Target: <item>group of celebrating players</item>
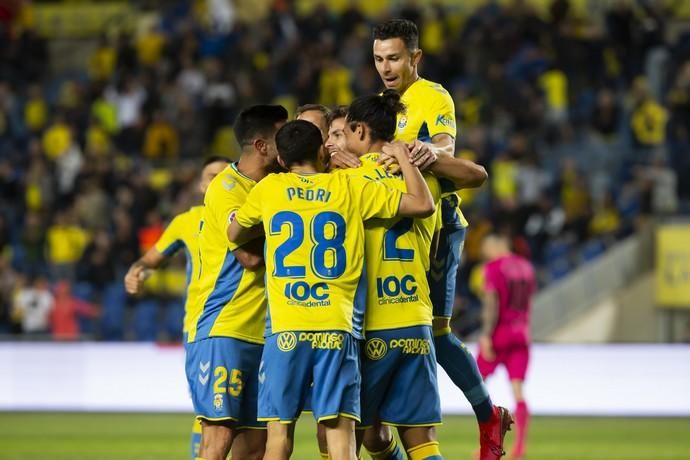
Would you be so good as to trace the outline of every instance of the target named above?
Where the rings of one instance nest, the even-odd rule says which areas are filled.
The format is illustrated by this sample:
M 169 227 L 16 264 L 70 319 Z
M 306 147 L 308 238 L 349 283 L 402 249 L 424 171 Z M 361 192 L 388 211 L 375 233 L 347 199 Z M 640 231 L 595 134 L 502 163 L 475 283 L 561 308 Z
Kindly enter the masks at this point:
M 442 459 L 434 428 L 442 422 L 436 370 L 437 361 L 472 404 L 480 428 L 480 459 L 499 459 L 503 454 L 503 439 L 514 420 L 509 411 L 492 403 L 475 360 L 450 330 L 456 276 L 466 228 L 456 190 L 480 186 L 488 177 L 483 167 L 454 157 L 456 128 L 453 100 L 440 85 L 418 77 L 417 69 L 421 56 L 416 25 L 396 18 L 375 26 L 373 50 L 376 67 L 387 89 L 331 111 L 319 105 L 302 106 L 293 122 L 281 105 L 257 105 L 241 111 L 233 127 L 243 153 L 235 164 L 217 156 L 206 160 L 199 183 L 205 202 L 174 218 L 156 245 L 131 267 L 124 280 L 128 292 L 137 294 L 148 272 L 183 247 L 187 250 L 189 281 L 184 324 L 187 378 L 201 434 L 193 440 L 192 457 L 207 459 L 288 459 L 292 453 L 295 423 L 302 412 L 311 411 L 317 422 L 321 459 L 357 460 L 362 443 L 373 459 L 420 459 Z M 527 363 L 526 333 L 513 325 L 524 321 L 535 279 L 528 264 L 510 264 L 513 277 L 520 282 L 521 306 L 508 325 L 512 341 L 520 334 L 526 344 L 522 352 L 501 358 L 512 362 L 511 380 L 521 383 Z M 500 277 L 486 278 L 494 297 L 485 319 L 480 362 L 488 375 L 498 361 L 492 340 L 500 326 L 497 309 L 504 291 Z M 513 459 L 523 457 L 527 412 L 518 387 L 517 433 Z M 486 242 L 497 263 L 511 257 L 505 239 L 493 235 Z M 404 450 L 396 443 L 391 427 L 397 427 Z

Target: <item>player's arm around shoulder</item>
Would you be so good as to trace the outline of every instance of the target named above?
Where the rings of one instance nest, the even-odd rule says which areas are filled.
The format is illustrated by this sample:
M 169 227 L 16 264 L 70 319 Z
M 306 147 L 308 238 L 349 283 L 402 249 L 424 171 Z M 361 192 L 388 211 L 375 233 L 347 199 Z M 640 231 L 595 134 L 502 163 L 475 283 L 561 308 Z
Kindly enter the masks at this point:
M 234 255 L 238 261 L 245 269 L 252 270 L 256 270 L 264 266 L 263 248 L 264 244 L 264 231 L 261 225 L 262 219 L 260 206 L 258 204 L 260 201 L 260 192 L 253 193 L 260 187 L 257 185 L 249 194 L 245 203 L 238 211 L 230 215 L 226 231 L 228 239 L 234 248 L 232 249 Z
M 408 217 L 430 217 L 435 211 L 435 205 L 434 198 L 424 178 L 418 168 L 412 165 L 409 159 L 409 151 L 406 145 L 401 142 L 395 142 L 384 147 L 384 153 L 393 157 L 397 160 L 406 185 L 407 192 L 402 195 L 398 211 L 398 215 Z
M 488 173 L 484 167 L 471 161 L 443 155 L 437 157 L 427 170 L 437 176 L 451 180 L 458 190 L 463 189 L 480 187 L 488 178 Z

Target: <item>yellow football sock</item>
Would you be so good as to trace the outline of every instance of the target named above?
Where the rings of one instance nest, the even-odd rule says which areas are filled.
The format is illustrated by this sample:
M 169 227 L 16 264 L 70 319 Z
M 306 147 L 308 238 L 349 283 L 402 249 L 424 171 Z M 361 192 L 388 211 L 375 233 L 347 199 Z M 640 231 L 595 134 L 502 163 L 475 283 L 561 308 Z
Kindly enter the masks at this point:
M 415 446 L 409 449 L 408 453 L 410 460 L 422 460 L 430 458 L 441 458 L 439 443 L 435 441 Z

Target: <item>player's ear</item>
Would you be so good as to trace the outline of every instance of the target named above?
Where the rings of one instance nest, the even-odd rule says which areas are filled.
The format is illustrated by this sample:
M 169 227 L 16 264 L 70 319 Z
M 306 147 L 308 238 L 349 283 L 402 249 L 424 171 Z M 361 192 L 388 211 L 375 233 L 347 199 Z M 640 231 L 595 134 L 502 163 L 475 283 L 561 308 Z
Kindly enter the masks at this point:
M 359 137 L 360 141 L 364 142 L 366 138 L 367 134 L 367 128 L 363 123 L 359 123 L 358 126 L 359 133 Z
M 422 57 L 423 51 L 419 48 L 411 52 L 411 62 L 413 66 L 417 66 L 419 63 Z
M 255 139 L 254 139 L 253 143 L 254 149 L 264 155 L 268 154 L 267 153 L 267 144 L 263 139 L 259 138 Z
M 280 166 L 286 170 L 288 170 L 288 167 L 287 167 L 285 162 L 280 154 L 279 155 L 278 153 L 277 160 Z

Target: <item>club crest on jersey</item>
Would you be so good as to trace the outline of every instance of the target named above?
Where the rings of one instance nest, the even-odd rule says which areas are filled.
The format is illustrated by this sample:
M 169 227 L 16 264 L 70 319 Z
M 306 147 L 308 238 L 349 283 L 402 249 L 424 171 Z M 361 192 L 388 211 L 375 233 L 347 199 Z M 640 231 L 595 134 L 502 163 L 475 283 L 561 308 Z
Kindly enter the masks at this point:
M 288 352 L 294 349 L 297 343 L 297 339 L 296 335 L 292 332 L 283 332 L 279 334 L 277 340 L 278 348 L 284 352 Z
M 402 130 L 403 129 L 407 126 L 408 122 L 407 118 L 404 116 L 403 116 L 399 119 L 397 127 Z
M 387 351 L 387 345 L 385 341 L 379 338 L 375 338 L 368 340 L 365 347 L 365 351 L 368 358 L 375 361 L 382 359 L 386 355 Z
M 223 408 L 224 403 L 222 394 L 218 393 L 214 395 L 214 398 L 213 403 L 214 409 L 218 412 L 220 412 Z

